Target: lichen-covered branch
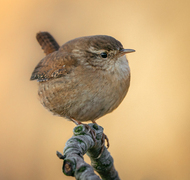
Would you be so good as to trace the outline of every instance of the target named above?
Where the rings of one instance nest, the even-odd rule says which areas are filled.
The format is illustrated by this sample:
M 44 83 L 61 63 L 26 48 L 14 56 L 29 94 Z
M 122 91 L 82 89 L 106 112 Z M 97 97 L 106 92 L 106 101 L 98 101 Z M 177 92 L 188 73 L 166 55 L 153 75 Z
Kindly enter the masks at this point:
M 69 176 L 73 176 L 78 180 L 100 180 L 100 177 L 95 174 L 93 170 L 97 171 L 103 180 L 118 180 L 120 179 L 117 172 L 114 167 L 113 163 L 113 159 L 108 151 L 104 145 L 102 148 L 102 136 L 104 136 L 102 127 L 92 123 L 87 125 L 90 127 L 94 132 L 95 130 L 96 138 L 96 143 L 93 139 L 92 135 L 89 130 L 86 126 L 82 124 L 75 127 L 73 131 L 74 135 L 67 141 L 63 152 L 64 156 L 61 153 L 57 152 L 57 154 L 60 159 L 64 159 L 64 161 L 62 169 L 64 174 Z M 87 153 L 87 154 L 90 158 L 92 167 L 84 161 L 83 156 L 83 155 Z

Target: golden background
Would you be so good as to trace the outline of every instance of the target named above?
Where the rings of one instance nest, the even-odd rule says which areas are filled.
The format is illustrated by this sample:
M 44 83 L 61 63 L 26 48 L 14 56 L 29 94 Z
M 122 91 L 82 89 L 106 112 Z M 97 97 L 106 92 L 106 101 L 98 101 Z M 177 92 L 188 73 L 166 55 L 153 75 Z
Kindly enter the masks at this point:
M 36 33 L 40 31 L 50 31 L 60 45 L 71 39 L 82 36 L 100 34 L 110 35 L 121 41 L 125 48 L 134 48 L 136 52 L 127 55 L 130 65 L 132 74 L 131 85 L 127 96 L 118 109 L 98 120 L 98 124 L 104 127 L 104 132 L 108 135 L 111 145 L 109 149 L 115 161 L 115 166 L 119 173 L 121 179 L 144 180 L 190 180 L 190 62 L 189 58 L 190 48 L 190 0 L 174 0 L 122 0 L 118 1 L 104 0 L 84 0 L 76 1 L 57 0 L 53 1 L 31 0 L 0 0 L 0 89 L 1 93 L 0 98 L 0 180 L 32 180 L 73 179 L 62 174 L 62 161 L 57 158 L 55 154 L 56 150 L 62 151 L 66 142 L 72 135 L 74 124 L 59 117 L 54 116 L 41 105 L 37 97 L 37 82 L 31 82 L 29 79 L 34 68 L 44 55 L 35 38 Z M 89 159 L 85 157 L 88 163 Z

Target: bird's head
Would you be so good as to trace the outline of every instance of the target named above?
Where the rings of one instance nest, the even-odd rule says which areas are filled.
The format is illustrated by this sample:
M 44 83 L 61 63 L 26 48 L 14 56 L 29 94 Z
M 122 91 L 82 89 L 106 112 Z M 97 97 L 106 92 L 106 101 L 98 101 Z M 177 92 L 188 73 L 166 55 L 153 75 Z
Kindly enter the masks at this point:
M 71 54 L 72 58 L 77 58 L 81 64 L 88 66 L 91 68 L 105 70 L 110 68 L 110 66 L 114 65 L 119 59 L 127 53 L 135 52 L 135 50 L 131 49 L 124 49 L 121 43 L 113 37 L 105 35 L 96 35 L 94 36 L 89 36 L 77 38 L 66 43 L 60 48 L 60 51 L 65 51 L 65 50 Z

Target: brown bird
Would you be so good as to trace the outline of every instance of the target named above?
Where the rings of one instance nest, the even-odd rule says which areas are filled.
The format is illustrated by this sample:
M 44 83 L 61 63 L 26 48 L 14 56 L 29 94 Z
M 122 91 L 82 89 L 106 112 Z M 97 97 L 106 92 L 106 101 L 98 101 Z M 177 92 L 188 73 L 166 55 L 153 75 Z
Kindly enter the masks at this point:
M 35 68 L 30 79 L 31 80 L 38 80 L 39 84 L 39 89 L 38 93 L 41 103 L 54 114 L 65 118 L 79 124 L 86 121 L 91 121 L 94 123 L 98 119 L 106 114 L 111 112 L 117 108 L 126 95 L 130 84 L 130 69 L 125 54 L 136 51 L 132 49 L 124 49 L 121 43 L 113 37 L 104 35 L 100 35 L 81 37 L 67 42 L 60 47 L 53 37 L 48 32 L 41 32 L 37 34 L 37 39 L 47 56 L 43 58 Z

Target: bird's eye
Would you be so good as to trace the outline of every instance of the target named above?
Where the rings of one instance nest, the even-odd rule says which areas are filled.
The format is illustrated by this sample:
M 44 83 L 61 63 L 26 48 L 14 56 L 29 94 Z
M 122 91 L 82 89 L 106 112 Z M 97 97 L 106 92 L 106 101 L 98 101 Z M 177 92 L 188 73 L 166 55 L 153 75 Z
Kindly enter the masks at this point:
M 105 52 L 103 52 L 100 54 L 102 58 L 107 58 L 107 53 Z

